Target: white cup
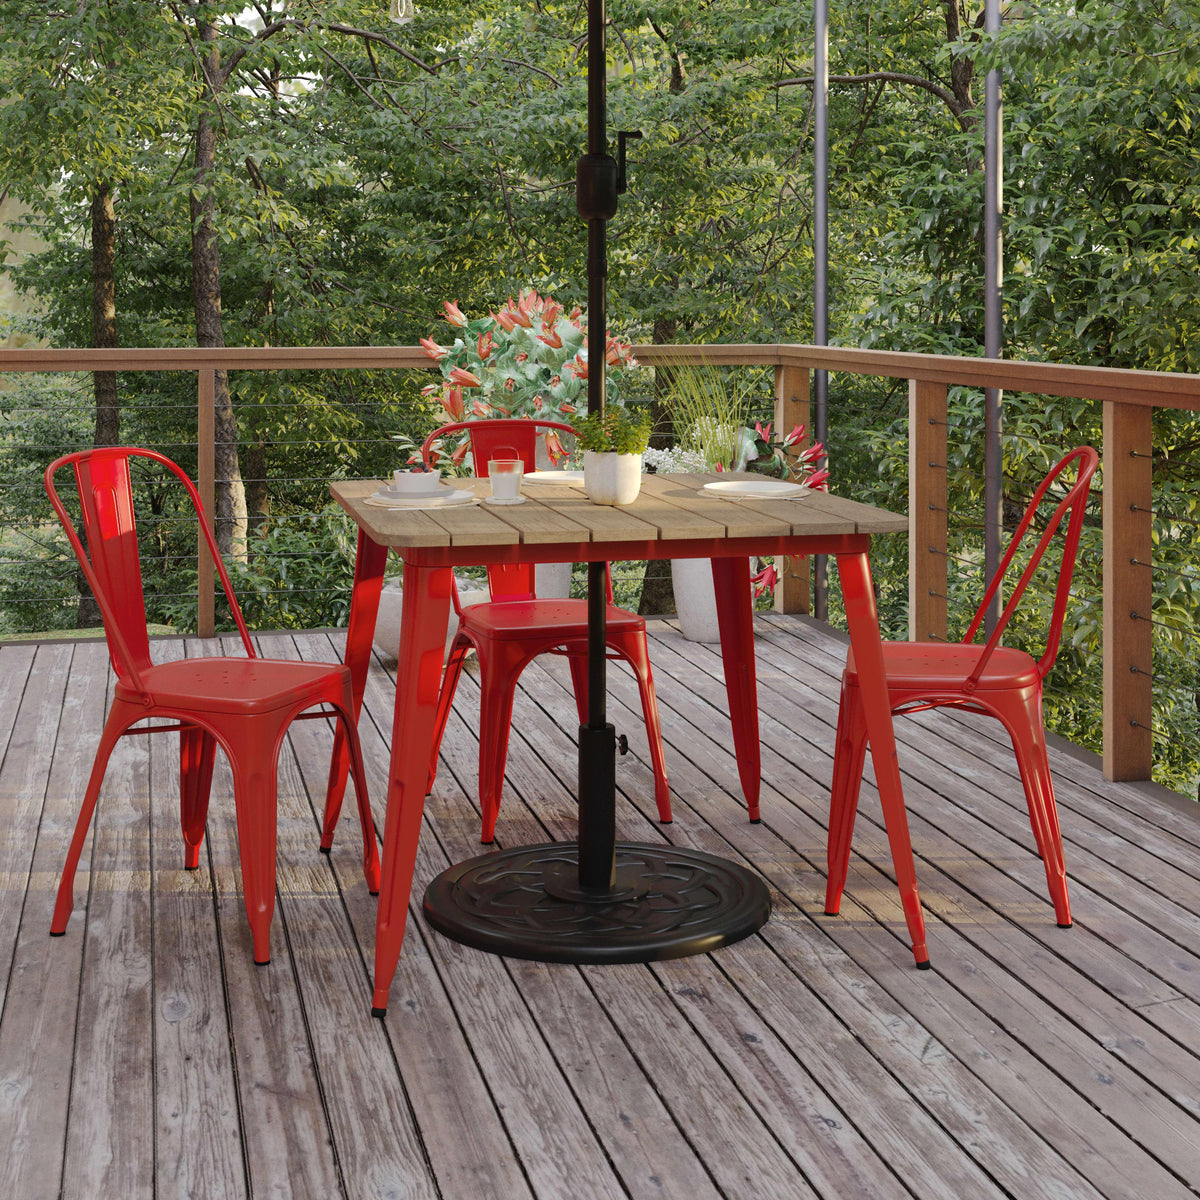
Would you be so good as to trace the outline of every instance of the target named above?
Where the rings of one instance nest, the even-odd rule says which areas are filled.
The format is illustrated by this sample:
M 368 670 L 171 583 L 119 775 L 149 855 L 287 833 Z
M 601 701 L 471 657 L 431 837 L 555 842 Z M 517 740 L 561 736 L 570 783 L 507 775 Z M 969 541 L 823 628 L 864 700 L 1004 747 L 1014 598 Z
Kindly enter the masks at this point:
M 438 472 L 432 471 L 402 469 L 394 471 L 391 486 L 393 492 L 399 495 L 420 497 L 435 494 L 440 486 L 440 478 Z
M 488 473 L 491 484 L 491 494 L 493 499 L 503 501 L 514 501 L 520 497 L 524 465 L 520 459 L 505 460 L 495 459 L 488 461 Z

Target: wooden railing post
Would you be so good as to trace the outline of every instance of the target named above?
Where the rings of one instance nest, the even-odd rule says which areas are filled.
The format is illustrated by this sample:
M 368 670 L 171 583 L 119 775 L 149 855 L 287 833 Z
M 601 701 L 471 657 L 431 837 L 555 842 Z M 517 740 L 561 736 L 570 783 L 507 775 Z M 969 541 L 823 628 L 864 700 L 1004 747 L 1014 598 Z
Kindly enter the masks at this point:
M 1151 778 L 1152 756 L 1152 601 L 1153 587 L 1150 566 L 1152 551 L 1152 407 L 1107 401 L 1103 405 L 1103 769 L 1108 780 L 1145 780 Z
M 808 368 L 789 366 L 775 366 L 774 423 L 777 436 L 783 437 L 797 424 L 805 424 L 807 432 L 805 445 L 811 444 L 810 413 L 810 374 Z M 774 592 L 774 610 L 781 613 L 810 613 L 810 575 L 808 558 L 788 558 L 779 564 L 779 579 Z
M 202 368 L 198 373 L 197 440 L 197 486 L 208 521 L 213 522 L 215 507 L 215 370 Z M 198 541 L 197 584 L 197 632 L 200 637 L 210 638 L 215 635 L 215 565 L 201 537 Z
M 947 388 L 945 384 L 911 378 L 909 387 L 909 639 L 920 641 L 947 639 L 947 581 L 948 577 L 947 540 L 948 492 L 947 469 Z

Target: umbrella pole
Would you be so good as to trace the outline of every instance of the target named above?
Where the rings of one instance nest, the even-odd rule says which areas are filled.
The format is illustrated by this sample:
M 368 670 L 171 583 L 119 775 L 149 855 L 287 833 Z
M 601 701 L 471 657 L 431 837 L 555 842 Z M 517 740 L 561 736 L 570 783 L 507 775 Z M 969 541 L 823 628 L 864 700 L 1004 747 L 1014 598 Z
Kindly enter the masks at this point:
M 590 562 L 588 576 L 588 672 L 587 721 L 580 726 L 578 777 L 579 819 L 579 887 L 584 892 L 608 893 L 615 887 L 615 729 L 606 721 L 606 654 L 607 562 Z M 606 0 L 588 0 L 588 152 L 577 162 L 577 209 L 588 224 L 588 413 L 602 413 L 606 404 L 607 292 L 606 223 L 617 211 L 618 163 L 608 152 L 606 125 Z

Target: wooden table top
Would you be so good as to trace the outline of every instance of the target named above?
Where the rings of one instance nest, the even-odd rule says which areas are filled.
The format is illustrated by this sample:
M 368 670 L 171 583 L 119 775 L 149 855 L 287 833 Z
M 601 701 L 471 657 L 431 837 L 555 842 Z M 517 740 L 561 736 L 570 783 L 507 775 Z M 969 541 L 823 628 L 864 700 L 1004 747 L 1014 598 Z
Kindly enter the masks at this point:
M 722 480 L 763 478 L 749 473 L 644 475 L 640 495 L 633 504 L 619 507 L 591 504 L 581 487 L 534 484 L 524 486 L 526 503 L 502 507 L 482 503 L 432 510 L 388 509 L 363 502 L 383 485 L 381 480 L 341 481 L 330 486 L 334 499 L 376 543 L 395 549 L 445 547 L 633 542 L 894 533 L 908 531 L 908 517 L 816 490 L 793 499 L 725 499 L 700 490 L 705 483 Z M 446 481 L 481 497 L 490 496 L 490 481 L 467 478 Z

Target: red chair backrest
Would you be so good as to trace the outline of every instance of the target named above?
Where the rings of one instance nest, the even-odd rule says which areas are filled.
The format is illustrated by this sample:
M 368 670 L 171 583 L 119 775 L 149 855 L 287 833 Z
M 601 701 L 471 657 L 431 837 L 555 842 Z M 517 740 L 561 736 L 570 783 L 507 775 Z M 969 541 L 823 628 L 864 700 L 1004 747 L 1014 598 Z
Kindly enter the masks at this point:
M 524 463 L 526 472 L 536 470 L 536 441 L 549 430 L 561 431 L 574 436 L 574 429 L 564 423 L 533 418 L 497 418 L 447 424 L 433 431 L 424 441 L 421 452 L 424 465 L 435 470 L 432 448 L 434 441 L 446 434 L 464 430 L 469 433 L 474 470 L 477 477 L 486 478 L 488 474 L 488 461 L 494 459 L 519 459 Z M 534 598 L 534 567 L 529 564 L 503 564 L 488 567 L 489 589 L 493 600 Z
M 1078 463 L 1077 477 L 1050 515 L 1035 547 L 968 682 L 971 688 L 979 679 L 1024 593 L 1064 520 L 1069 516 L 1059 568 L 1054 605 L 1044 653 L 1038 662 L 1039 676 L 1044 679 L 1052 667 L 1057 656 L 1092 477 L 1100 459 L 1093 448 L 1085 446 L 1072 450 L 1052 468 L 1035 491 L 963 639 L 964 644 L 973 641 L 1013 559 L 1049 490 L 1072 464 Z
M 215 564 L 248 655 L 256 655 L 196 489 L 189 478 L 174 462 L 157 452 L 136 448 L 111 447 L 89 450 L 60 457 L 47 467 L 44 477 L 46 492 L 65 530 L 101 612 L 113 667 L 118 676 L 143 692 L 142 674 L 151 664 L 129 463 L 131 457 L 147 458 L 169 469 L 185 486 Z M 86 541 L 86 549 L 54 484 L 54 474 L 67 465 L 72 466 L 81 508 L 81 521 Z
M 446 424 L 433 431 L 425 440 L 421 449 L 422 460 L 427 468 L 434 469 L 433 443 L 445 434 L 466 430 L 470 438 L 472 458 L 476 477 L 488 477 L 488 460 L 520 458 L 528 472 L 536 470 L 536 441 L 551 429 L 575 436 L 572 427 L 561 422 L 531 418 L 496 418 Z

